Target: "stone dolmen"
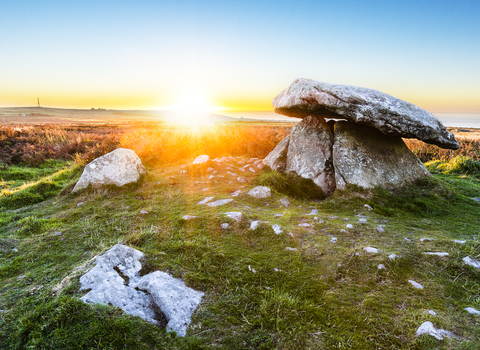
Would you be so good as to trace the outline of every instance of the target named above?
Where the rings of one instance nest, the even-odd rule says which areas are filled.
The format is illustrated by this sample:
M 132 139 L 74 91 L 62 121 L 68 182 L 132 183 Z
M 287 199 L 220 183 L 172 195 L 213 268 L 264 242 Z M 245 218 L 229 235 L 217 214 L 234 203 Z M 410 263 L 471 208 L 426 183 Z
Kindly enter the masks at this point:
M 343 189 L 349 184 L 355 184 L 367 188 L 378 186 L 394 188 L 424 176 L 430 176 L 428 171 L 417 157 L 407 147 L 401 138 L 414 138 L 449 149 L 458 149 L 459 145 L 455 138 L 436 117 L 427 111 L 407 102 L 376 90 L 352 86 L 331 84 L 307 79 L 297 79 L 274 99 L 273 104 L 276 113 L 304 119 L 294 126 L 290 135 L 280 142 L 274 150 L 265 158 L 264 163 L 276 171 L 285 172 L 292 171 L 305 178 L 312 179 L 323 191 L 325 196 L 331 195 L 336 188 Z M 332 118 L 329 122 L 324 118 Z

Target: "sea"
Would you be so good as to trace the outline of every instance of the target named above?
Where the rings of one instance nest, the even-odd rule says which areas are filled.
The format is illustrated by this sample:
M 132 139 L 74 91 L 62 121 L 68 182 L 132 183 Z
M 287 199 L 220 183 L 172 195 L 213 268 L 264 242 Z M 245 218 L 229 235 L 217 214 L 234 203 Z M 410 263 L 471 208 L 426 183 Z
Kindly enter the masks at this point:
M 433 113 L 445 126 L 449 127 L 480 128 L 480 113 Z M 288 117 L 277 114 L 272 111 L 237 111 L 233 112 L 227 111 L 221 111 L 219 114 L 231 117 L 249 119 L 269 121 L 274 121 L 276 120 L 284 122 L 291 122 L 295 123 L 300 121 L 302 119 Z

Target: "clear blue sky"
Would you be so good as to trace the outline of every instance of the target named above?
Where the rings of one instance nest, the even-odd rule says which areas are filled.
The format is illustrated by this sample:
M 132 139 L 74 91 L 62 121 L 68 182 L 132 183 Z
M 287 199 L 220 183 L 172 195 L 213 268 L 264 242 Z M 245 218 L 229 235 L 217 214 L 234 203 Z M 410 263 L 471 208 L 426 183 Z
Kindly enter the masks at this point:
M 0 5 L 0 106 L 24 106 L 36 104 L 36 97 L 40 97 L 43 105 L 63 107 L 158 108 L 172 104 L 186 89 L 199 91 L 206 96 L 211 104 L 240 109 L 269 109 L 272 98 L 296 78 L 303 77 L 334 83 L 362 86 L 381 90 L 433 111 L 480 112 L 480 1 L 287 1 L 78 1 L 43 1 L 1 0 Z

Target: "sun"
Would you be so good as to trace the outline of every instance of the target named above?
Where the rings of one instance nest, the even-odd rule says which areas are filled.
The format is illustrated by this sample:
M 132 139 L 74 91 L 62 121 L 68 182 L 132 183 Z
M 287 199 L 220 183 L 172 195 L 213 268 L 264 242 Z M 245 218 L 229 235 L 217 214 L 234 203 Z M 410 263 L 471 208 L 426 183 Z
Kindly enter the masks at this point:
M 179 96 L 177 104 L 172 107 L 173 114 L 170 120 L 175 123 L 195 127 L 211 124 L 211 121 L 209 117 L 211 112 L 216 109 L 208 101 L 208 100 L 204 94 L 197 90 L 186 90 Z

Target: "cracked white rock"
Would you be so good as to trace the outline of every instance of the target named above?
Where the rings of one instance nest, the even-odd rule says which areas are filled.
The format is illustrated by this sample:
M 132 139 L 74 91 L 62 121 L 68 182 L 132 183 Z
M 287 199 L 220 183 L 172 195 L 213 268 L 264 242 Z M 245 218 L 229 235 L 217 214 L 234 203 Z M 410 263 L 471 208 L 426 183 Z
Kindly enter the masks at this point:
M 252 222 L 251 223 L 250 228 L 251 230 L 255 230 L 257 227 L 258 229 L 258 227 L 260 223 L 261 222 L 257 220 Z
M 127 184 L 137 182 L 146 172 L 144 167 L 140 159 L 134 151 L 129 149 L 119 148 L 111 152 L 94 160 L 85 166 L 82 175 L 72 191 L 75 192 L 87 188 L 90 184 L 93 188 L 108 185 L 114 185 L 120 187 Z
M 419 289 L 424 289 L 424 286 L 417 282 L 412 280 L 408 280 L 408 281 L 414 288 Z
M 211 207 L 215 207 L 227 204 L 233 201 L 233 199 L 221 199 L 216 201 L 207 203 L 208 206 Z
M 193 312 L 200 302 L 203 294 L 188 287 L 180 280 L 176 279 L 161 271 L 156 271 L 141 277 L 137 274 L 141 269 L 140 259 L 145 256 L 142 252 L 124 245 L 118 244 L 96 259 L 95 266 L 80 278 L 81 290 L 90 290 L 81 300 L 88 303 L 110 304 L 119 307 L 128 314 L 138 316 L 151 323 L 159 324 L 155 317 L 155 312 L 151 307 L 152 302 L 158 306 L 168 320 L 167 331 L 176 331 L 179 336 L 185 336 L 187 327 L 191 322 L 190 318 Z
M 256 187 L 249 191 L 247 194 L 253 197 L 258 199 L 263 198 L 267 198 L 271 196 L 271 191 L 269 187 L 265 186 L 256 186 Z
M 436 329 L 434 326 L 432 322 L 428 321 L 423 323 L 422 323 L 420 327 L 417 329 L 416 334 L 417 338 L 423 334 L 428 334 L 434 337 L 439 340 L 443 340 L 444 337 L 454 337 L 454 335 L 452 332 L 442 329 Z
M 223 214 L 230 218 L 238 222 L 241 222 L 243 214 L 240 212 L 227 212 Z

